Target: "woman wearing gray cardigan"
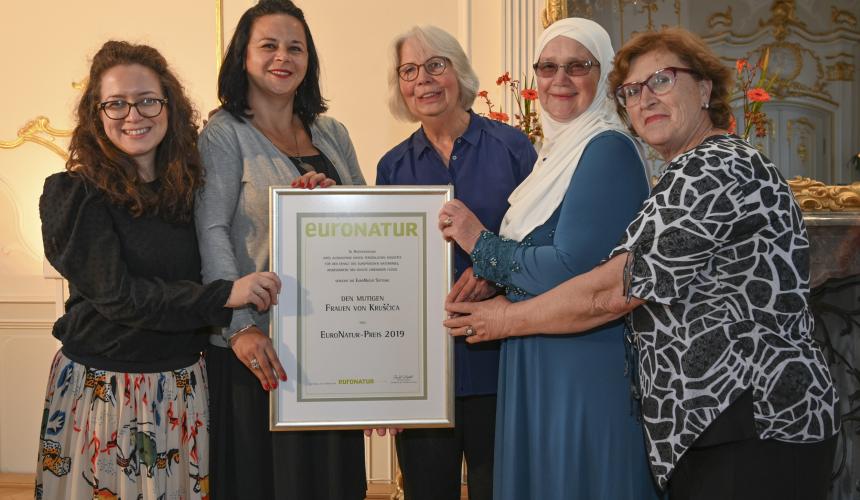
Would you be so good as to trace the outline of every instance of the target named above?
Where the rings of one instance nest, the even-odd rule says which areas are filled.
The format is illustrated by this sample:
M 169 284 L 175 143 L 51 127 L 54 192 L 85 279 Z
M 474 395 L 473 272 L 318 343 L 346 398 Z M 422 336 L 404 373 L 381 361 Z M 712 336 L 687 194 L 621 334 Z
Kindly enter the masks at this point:
M 319 89 L 319 63 L 311 35 L 300 9 L 288 1 L 265 0 L 248 10 L 240 19 L 219 74 L 219 96 L 223 108 L 212 116 L 200 136 L 199 147 L 206 170 L 206 182 L 195 208 L 204 282 L 226 279 L 269 268 L 268 186 L 272 185 L 315 186 L 365 184 L 347 130 L 339 121 L 321 115 L 327 109 Z M 250 308 L 235 310 L 231 325 L 212 337 L 206 359 L 211 395 L 211 487 L 213 499 L 364 499 L 366 489 L 362 431 L 326 431 L 273 433 L 268 430 L 268 392 L 287 377 L 268 337 L 269 315 Z

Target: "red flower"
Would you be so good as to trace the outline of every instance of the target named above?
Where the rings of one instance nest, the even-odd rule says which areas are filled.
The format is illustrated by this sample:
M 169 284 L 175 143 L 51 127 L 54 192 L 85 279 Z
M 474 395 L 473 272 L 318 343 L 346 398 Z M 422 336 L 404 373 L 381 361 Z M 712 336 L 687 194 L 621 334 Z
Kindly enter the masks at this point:
M 740 76 L 744 68 L 749 66 L 749 64 L 747 60 L 742 58 L 736 60 L 736 68 L 738 76 Z
M 538 94 L 536 90 L 526 88 L 528 89 L 523 89 L 520 93 L 523 98 L 527 100 L 535 100 L 538 98 Z
M 509 72 L 505 72 L 504 74 L 497 78 L 496 84 L 498 85 L 502 85 L 506 83 L 511 81 L 511 78 Z
M 759 87 L 751 89 L 747 92 L 747 96 L 751 101 L 756 102 L 768 102 L 771 98 L 769 94 L 763 89 Z
M 490 118 L 497 121 L 503 122 L 507 122 L 509 121 L 509 117 L 506 113 L 500 112 L 490 112 L 489 114 L 489 118 Z
M 479 98 L 480 97 L 483 98 L 487 98 L 488 96 L 488 91 L 484 90 L 483 90 L 478 93 Z
M 733 115 L 730 118 L 729 124 L 728 131 L 731 134 L 735 134 L 737 131 L 737 124 L 736 120 Z

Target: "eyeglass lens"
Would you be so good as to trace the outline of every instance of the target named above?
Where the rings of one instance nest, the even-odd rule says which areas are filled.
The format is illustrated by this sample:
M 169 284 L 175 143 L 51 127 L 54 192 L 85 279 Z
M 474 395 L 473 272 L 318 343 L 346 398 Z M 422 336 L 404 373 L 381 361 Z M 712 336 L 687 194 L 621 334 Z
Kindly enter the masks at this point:
M 159 115 L 162 111 L 165 99 L 145 98 L 135 103 L 131 103 L 121 100 L 110 101 L 102 103 L 101 106 L 106 115 L 112 119 L 125 119 L 130 113 L 131 107 L 135 107 L 141 116 L 147 118 L 153 118 Z
M 658 71 L 650 76 L 645 82 L 639 82 L 623 85 L 616 91 L 616 96 L 620 103 L 625 107 L 636 104 L 640 100 L 642 92 L 643 85 L 647 86 L 655 95 L 662 95 L 668 93 L 674 86 L 676 77 L 674 69 L 667 68 Z
M 448 64 L 445 58 L 441 57 L 432 57 L 424 63 L 420 65 L 413 63 L 408 63 L 401 65 L 398 69 L 398 73 L 401 79 L 405 81 L 411 81 L 417 78 L 419 73 L 419 68 L 423 66 L 426 72 L 430 75 L 437 76 L 443 73 L 447 67 Z
M 534 65 L 534 69 L 538 75 L 545 78 L 549 78 L 555 75 L 559 68 L 563 68 L 565 72 L 568 76 L 580 76 L 588 74 L 593 64 L 590 60 L 575 60 L 565 64 L 559 64 L 547 61 L 539 62 Z

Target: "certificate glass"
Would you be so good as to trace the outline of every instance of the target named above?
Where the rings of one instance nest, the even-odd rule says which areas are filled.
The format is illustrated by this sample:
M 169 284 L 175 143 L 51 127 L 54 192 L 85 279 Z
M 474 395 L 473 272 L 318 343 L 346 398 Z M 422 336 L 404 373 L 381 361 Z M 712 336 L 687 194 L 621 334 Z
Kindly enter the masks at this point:
M 271 338 L 289 379 L 270 395 L 270 430 L 348 429 L 383 426 L 402 427 L 453 427 L 453 342 L 441 323 L 446 317 L 443 304 L 451 283 L 451 249 L 437 228 L 437 212 L 452 196 L 451 186 L 383 187 L 335 187 L 313 190 L 272 187 L 270 191 L 270 235 L 271 269 L 283 280 L 279 303 L 271 309 Z

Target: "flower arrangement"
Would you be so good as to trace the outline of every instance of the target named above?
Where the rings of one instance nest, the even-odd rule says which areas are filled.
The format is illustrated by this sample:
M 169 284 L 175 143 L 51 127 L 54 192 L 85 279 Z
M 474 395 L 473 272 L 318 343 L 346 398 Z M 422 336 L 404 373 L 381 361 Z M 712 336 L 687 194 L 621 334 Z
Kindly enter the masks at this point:
M 534 87 L 534 79 L 527 85 L 523 85 L 522 80 L 512 79 L 509 72 L 505 73 L 496 79 L 496 85 L 506 87 L 511 92 L 517 107 L 517 111 L 514 115 L 516 122 L 514 126 L 526 134 L 533 144 L 543 136 L 535 103 L 538 98 L 538 94 Z M 483 99 L 488 109 L 487 116 L 491 119 L 508 123 L 511 117 L 500 107 L 498 111 L 495 110 L 486 90 L 481 90 L 477 96 Z
M 769 49 L 764 52 L 756 64 L 752 64 L 745 58 L 736 60 L 737 82 L 737 90 L 743 99 L 744 127 L 741 137 L 747 141 L 751 132 L 754 127 L 756 137 L 765 137 L 767 130 L 767 117 L 762 108 L 763 104 L 771 100 L 770 90 L 775 80 L 775 75 L 768 80 L 767 73 L 769 58 Z M 737 133 L 737 122 L 732 115 L 730 123 L 729 133 Z

